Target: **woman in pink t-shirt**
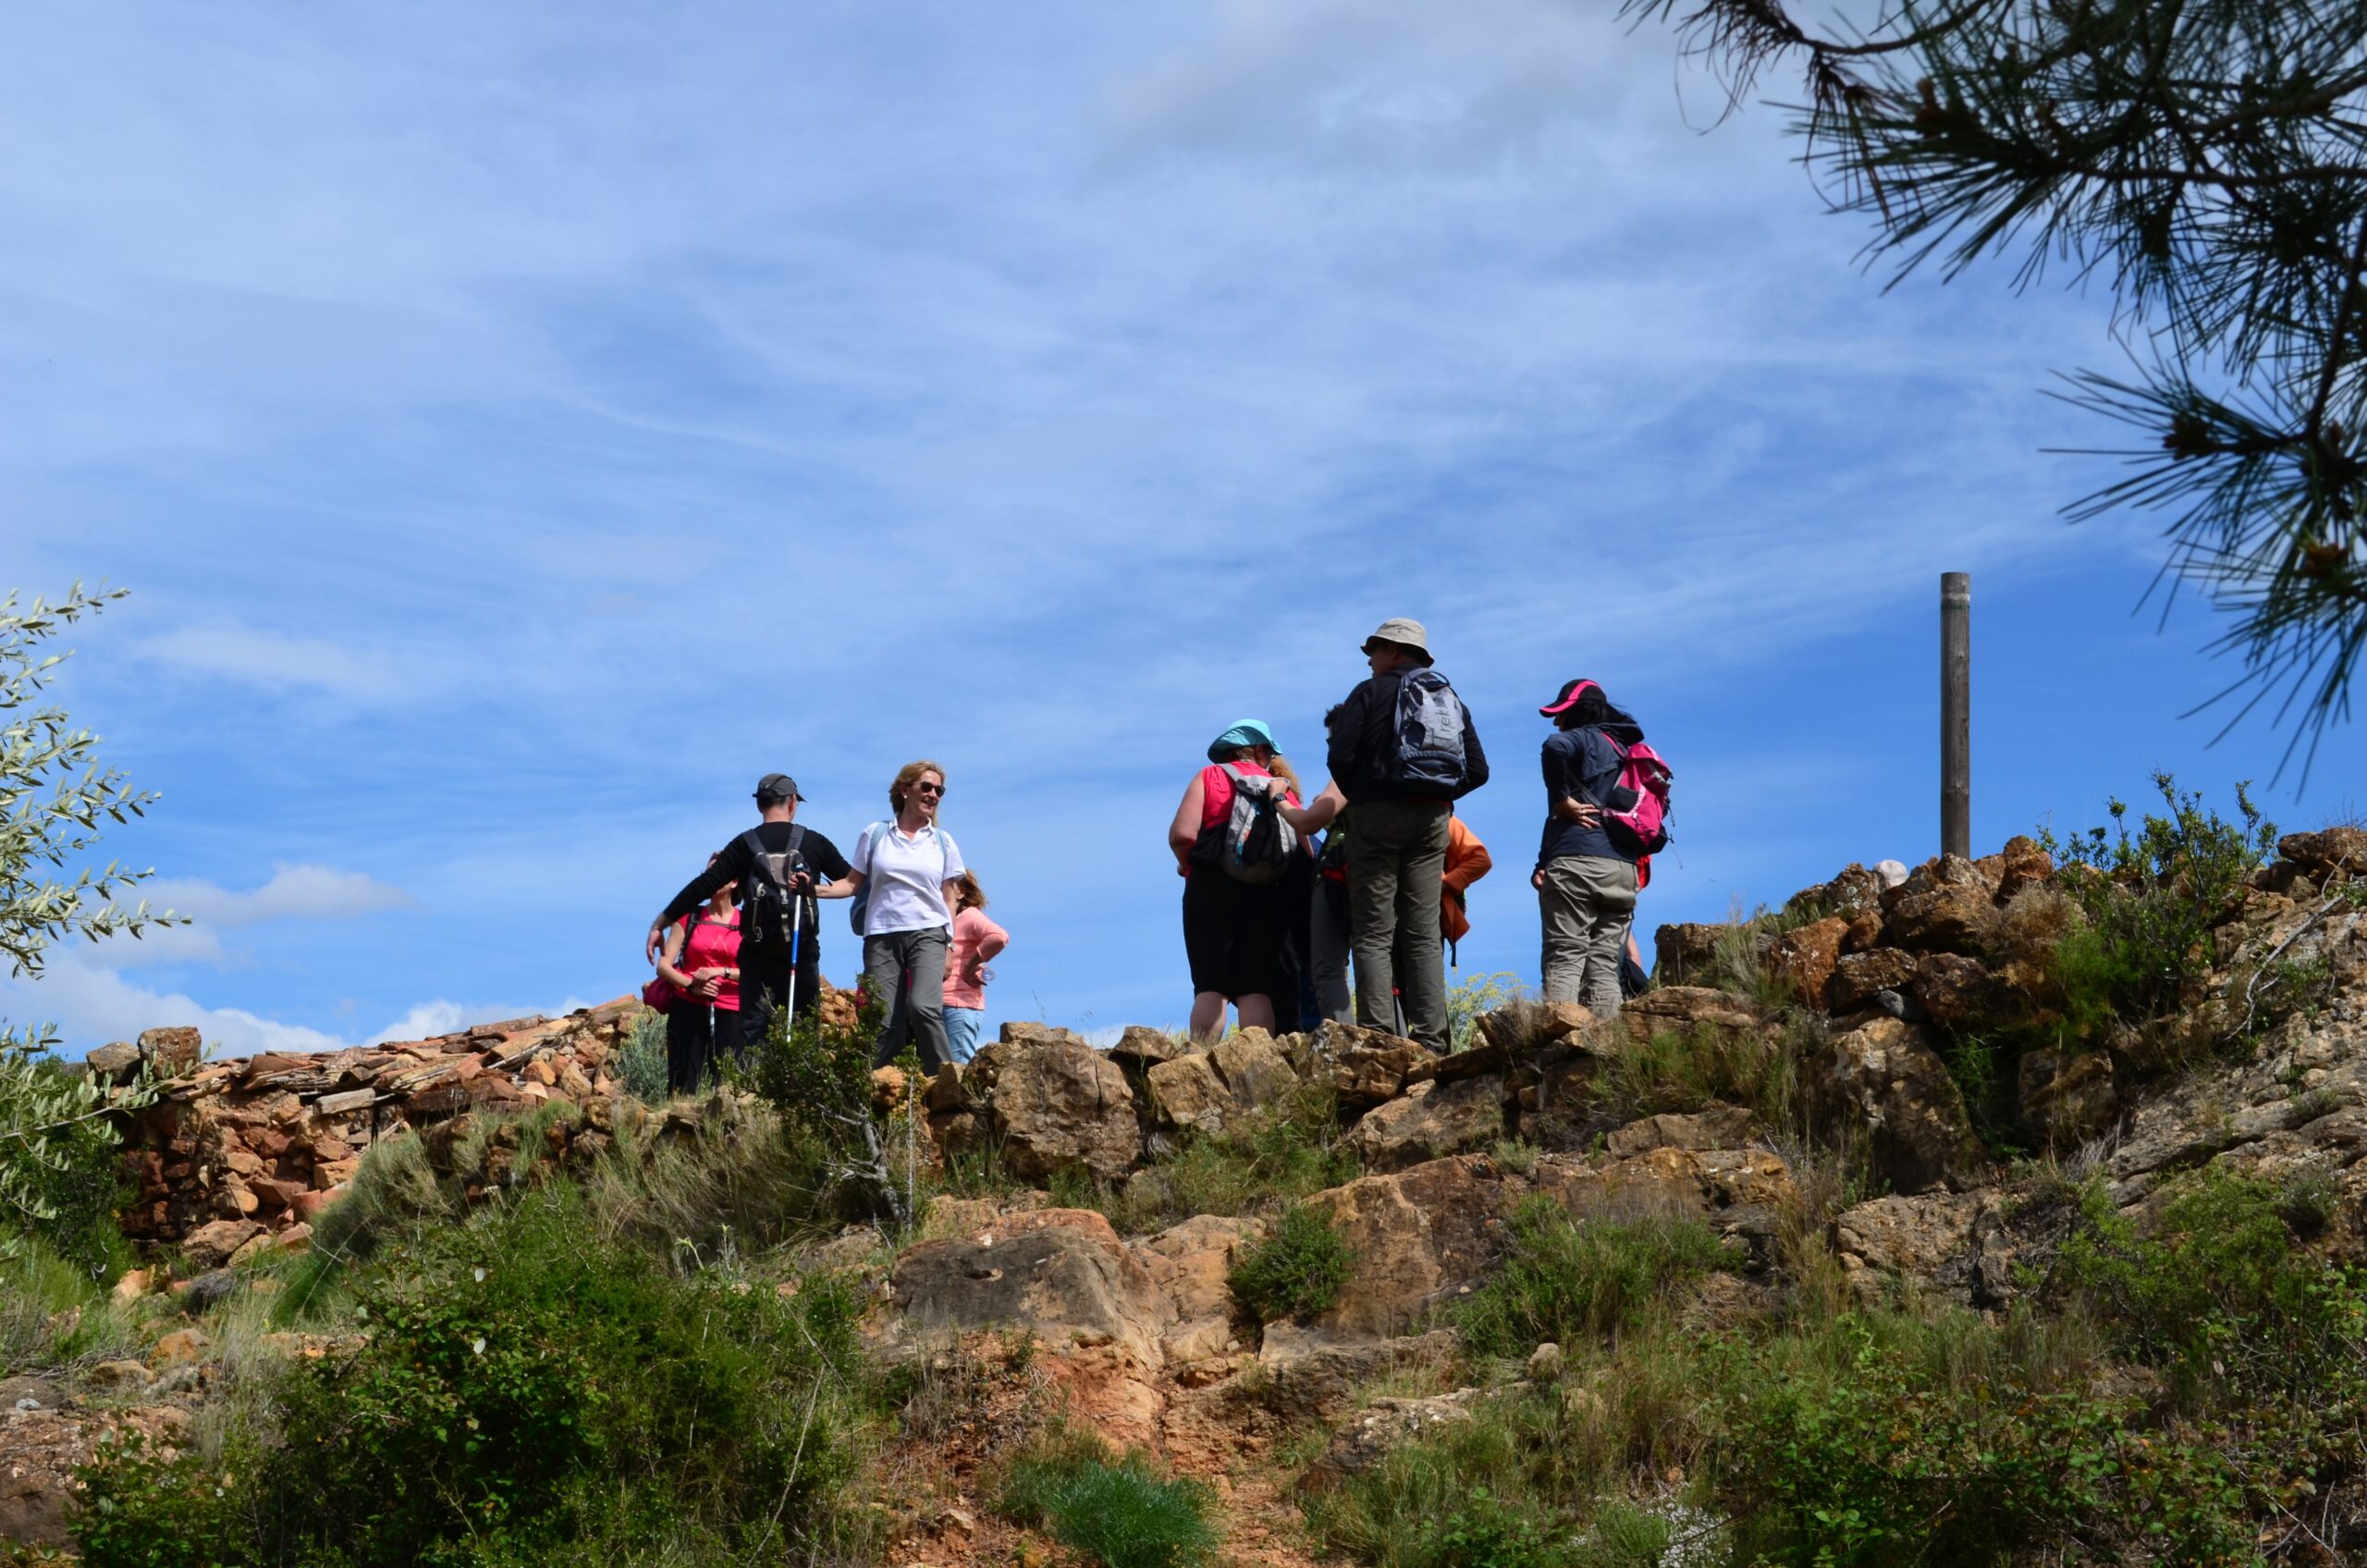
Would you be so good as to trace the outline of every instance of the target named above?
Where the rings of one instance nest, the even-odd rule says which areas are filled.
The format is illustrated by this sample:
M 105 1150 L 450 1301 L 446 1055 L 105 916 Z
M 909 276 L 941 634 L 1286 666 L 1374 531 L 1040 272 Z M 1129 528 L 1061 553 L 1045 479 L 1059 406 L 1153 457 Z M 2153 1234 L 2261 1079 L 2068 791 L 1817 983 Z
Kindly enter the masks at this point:
M 1237 879 L 1220 867 L 1219 851 L 1234 801 L 1233 768 L 1246 778 L 1271 778 L 1284 786 L 1284 802 L 1299 806 L 1298 778 L 1280 754 L 1263 722 L 1245 720 L 1225 731 L 1208 748 L 1209 764 L 1194 774 L 1171 825 L 1169 842 L 1186 884 L 1183 902 L 1183 925 L 1194 994 L 1189 1030 L 1195 1038 L 1212 1039 L 1222 1034 L 1227 1003 L 1233 1005 L 1240 1027 L 1275 1028 L 1277 1000 L 1294 997 L 1283 956 L 1290 896 L 1284 881 L 1257 884 Z
M 747 1042 L 742 1038 L 739 961 L 741 939 L 739 913 L 735 906 L 737 883 L 726 883 L 712 895 L 706 904 L 668 931 L 657 966 L 658 974 L 683 993 L 668 1013 L 668 1089 L 673 1095 L 699 1093 L 722 1054 L 743 1057 Z
M 1009 945 L 1008 933 L 983 913 L 987 900 L 975 876 L 966 870 L 952 880 L 959 895 L 952 925 L 942 996 L 946 1035 L 951 1060 L 966 1064 L 972 1060 L 984 1022 L 984 987 L 989 976 L 983 966 Z

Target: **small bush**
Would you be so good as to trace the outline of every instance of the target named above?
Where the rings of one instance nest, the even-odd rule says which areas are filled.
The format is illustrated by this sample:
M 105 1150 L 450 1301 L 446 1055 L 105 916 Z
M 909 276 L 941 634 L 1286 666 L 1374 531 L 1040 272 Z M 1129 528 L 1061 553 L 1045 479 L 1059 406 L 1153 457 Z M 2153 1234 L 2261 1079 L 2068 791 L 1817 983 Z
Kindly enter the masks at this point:
M 1865 1568 L 1910 1562 L 1944 1568 L 1984 1568 L 2039 1550 L 2122 1561 L 2141 1539 L 2149 1561 L 2201 1564 L 2244 1561 L 2250 1536 L 2237 1507 L 2241 1493 L 2210 1445 L 2174 1440 L 2150 1431 L 2139 1402 L 2103 1395 L 2086 1387 L 1954 1379 L 1883 1343 L 1862 1321 L 1844 1320 L 1856 1352 L 1840 1367 L 1812 1366 L 1785 1346 L 1741 1354 L 1723 1389 L 1730 1436 L 1716 1459 L 1720 1494 L 1737 1522 L 1737 1561 L 1812 1568 Z
M 1577 1220 L 1551 1197 L 1537 1195 L 1525 1200 L 1510 1218 L 1511 1249 L 1500 1270 L 1462 1309 L 1461 1325 L 1471 1350 L 1479 1354 L 1524 1355 L 1541 1341 L 1571 1343 L 1586 1337 L 1614 1336 L 1644 1327 L 1684 1284 L 1733 1263 L 1713 1231 L 1695 1219 L 1660 1216 L 1631 1221 Z
M 1018 1524 L 1047 1529 L 1061 1542 L 1108 1568 L 1184 1568 L 1206 1561 L 1218 1543 L 1218 1533 L 1209 1517 L 1212 1501 L 1206 1488 L 1192 1481 L 1160 1478 L 1139 1452 L 1113 1460 L 1106 1444 L 1087 1430 L 1057 1425 L 1036 1439 L 1013 1463 L 1004 1481 L 1000 1505 Z
M 2294 1231 L 2323 1226 L 2331 1209 L 2324 1175 L 2304 1171 L 2282 1184 L 2213 1169 L 2164 1207 L 2156 1236 L 2145 1237 L 2113 1209 L 2101 1186 L 2089 1190 L 2079 1229 L 2064 1245 L 2058 1272 L 2110 1329 L 2122 1353 L 2167 1372 L 2176 1391 L 2198 1409 L 2284 1405 L 2283 1421 L 2333 1417 L 2349 1402 L 2367 1399 L 2367 1273 L 2300 1250 Z
M 616 1060 L 616 1077 L 627 1093 L 646 1105 L 660 1106 L 669 1099 L 667 1015 L 646 1010 L 636 1017 L 633 1027 Z
M 2114 825 L 2060 841 L 2042 830 L 2038 839 L 2061 866 L 2060 883 L 2079 906 L 2088 929 L 2068 935 L 2059 946 L 2056 977 L 2064 991 L 2066 1024 L 2087 1033 L 2115 1016 L 2139 1020 L 2162 1016 L 2179 1007 L 2182 988 L 2218 962 L 2212 933 L 2240 896 L 2245 880 L 2275 849 L 2277 828 L 2263 819 L 2242 783 L 2235 787 L 2240 822 L 2229 822 L 2204 805 L 2199 792 L 2179 790 L 2169 774 L 2160 771 L 2152 777 L 2168 815 L 2144 814 L 2132 832 L 2125 802 L 2106 802 Z
M 1486 1487 L 1476 1488 L 1463 1504 L 1442 1518 L 1430 1522 L 1418 1549 L 1420 1560 L 1454 1568 L 1557 1568 L 1570 1558 L 1565 1546 L 1551 1539 L 1552 1519 L 1520 1502 L 1498 1498 Z
M 250 1453 L 156 1463 L 130 1449 L 104 1452 L 88 1471 L 80 1537 L 93 1568 L 155 1564 L 155 1535 L 126 1528 L 124 1520 L 180 1520 L 190 1539 L 236 1538 L 239 1550 L 223 1560 L 264 1567 L 335 1562 L 343 1568 L 520 1563 L 578 1554 L 594 1561 L 759 1557 L 827 1534 L 833 1489 L 852 1464 L 838 1390 L 854 1366 L 852 1292 L 816 1280 L 790 1301 L 706 1274 L 676 1279 L 646 1252 L 603 1241 L 579 1194 L 560 1185 L 464 1228 L 421 1237 L 360 1300 L 368 1341 L 347 1355 L 297 1365 L 279 1389 L 275 1439 Z
M 109 1098 L 132 1106 L 146 1098 L 147 1090 L 110 1091 L 91 1086 L 77 1071 L 55 1057 L 0 1045 L 0 1254 L 10 1249 L 12 1231 L 35 1238 L 54 1255 L 95 1280 L 112 1280 L 129 1264 L 130 1251 L 117 1224 L 117 1214 L 130 1195 L 117 1134 L 108 1121 L 87 1114 Z
M 1527 996 L 1529 989 L 1515 972 L 1495 972 L 1470 975 L 1448 989 L 1446 1000 L 1450 1050 L 1457 1052 L 1470 1048 L 1478 1017 Z
M 1234 1297 L 1262 1323 L 1312 1317 L 1331 1305 L 1353 1271 L 1355 1256 L 1338 1224 L 1323 1212 L 1296 1204 L 1282 1212 L 1268 1237 L 1246 1247 L 1227 1277 Z

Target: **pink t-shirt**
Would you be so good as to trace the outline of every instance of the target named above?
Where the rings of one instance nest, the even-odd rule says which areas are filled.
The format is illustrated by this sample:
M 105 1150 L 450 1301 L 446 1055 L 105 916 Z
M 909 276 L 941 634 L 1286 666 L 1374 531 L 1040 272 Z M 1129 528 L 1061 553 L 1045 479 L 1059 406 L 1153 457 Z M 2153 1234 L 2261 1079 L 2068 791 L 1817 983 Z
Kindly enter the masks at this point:
M 1234 790 L 1233 781 L 1225 766 L 1212 764 L 1201 770 L 1204 786 L 1203 831 L 1214 828 L 1224 823 L 1230 816 Z M 1231 765 L 1249 776 L 1273 777 L 1268 770 L 1246 759 L 1239 759 Z M 1285 791 L 1284 802 L 1294 808 L 1301 805 L 1295 791 Z
M 1008 945 L 1008 933 L 975 908 L 962 910 L 952 922 L 942 998 L 943 1006 L 979 1009 L 984 1007 L 983 986 L 964 984 L 963 975 L 974 956 L 982 962 L 992 958 Z
M 709 968 L 737 968 L 742 939 L 736 910 L 726 924 L 716 924 L 704 910 L 695 913 L 681 962 L 675 967 L 694 979 L 700 970 Z M 711 1005 L 719 1010 L 738 1011 L 741 1005 L 738 981 L 726 979 L 720 986 Z

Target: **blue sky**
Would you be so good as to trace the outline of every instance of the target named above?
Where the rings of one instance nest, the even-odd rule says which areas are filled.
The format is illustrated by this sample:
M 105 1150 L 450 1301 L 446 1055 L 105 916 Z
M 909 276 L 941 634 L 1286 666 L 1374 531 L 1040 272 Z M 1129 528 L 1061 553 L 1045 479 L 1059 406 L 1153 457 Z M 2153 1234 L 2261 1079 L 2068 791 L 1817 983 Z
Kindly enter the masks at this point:
M 2214 794 L 2273 772 L 2285 735 L 2177 717 L 2235 672 L 2200 656 L 2213 617 L 2131 615 L 2160 556 L 2146 519 L 2067 528 L 2056 510 L 2109 470 L 2040 448 L 2110 438 L 2042 395 L 2054 371 L 2122 363 L 2101 298 L 2008 291 L 2004 268 L 1883 291 L 1856 260 L 1865 231 L 1822 212 L 1767 109 L 1706 131 L 1720 101 L 1660 32 L 1626 33 L 1607 0 L 1149 0 L 1110 5 L 84 6 L 31 0 L 0 80 L 0 518 L 14 584 L 33 593 L 104 577 L 135 597 L 80 629 L 59 694 L 161 805 L 107 842 L 201 924 L 155 940 L 61 950 L 43 981 L 0 984 L 0 1006 L 91 1046 L 152 1023 L 196 1022 L 227 1049 L 319 1047 L 607 998 L 640 985 L 639 933 L 662 900 L 745 819 L 758 774 L 795 772 L 814 827 L 850 843 L 908 757 L 943 761 L 953 827 L 1014 935 L 989 1006 L 1087 1028 L 1180 1021 L 1189 1004 L 1164 823 L 1209 736 L 1249 714 L 1318 771 L 1319 714 L 1363 673 L 1355 644 L 1384 616 L 1417 615 L 1477 714 L 1499 776 L 1466 810 L 1503 868 L 1477 890 L 1463 970 L 1535 972 L 1536 705 L 1573 674 L 1600 679 L 1677 766 L 1675 833 L 1642 924 L 1776 900 L 1852 860 L 1919 859 L 1936 846 L 1936 575 L 1975 573 L 1976 841 L 2091 820 L 2160 765 Z M 2294 826 L 2348 812 L 2361 741 L 2333 735 L 2306 799 L 2272 798 Z M 853 940 L 831 926 L 825 970 L 848 977 Z

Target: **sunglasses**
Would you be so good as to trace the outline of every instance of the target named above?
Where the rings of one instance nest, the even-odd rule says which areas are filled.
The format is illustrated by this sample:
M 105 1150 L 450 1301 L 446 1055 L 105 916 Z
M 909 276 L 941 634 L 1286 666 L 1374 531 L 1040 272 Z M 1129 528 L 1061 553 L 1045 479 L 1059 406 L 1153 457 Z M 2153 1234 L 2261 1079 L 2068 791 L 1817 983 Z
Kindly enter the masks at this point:
M 945 794 L 945 787 L 941 784 L 920 783 L 914 786 L 915 792 L 922 794 L 941 795 Z

